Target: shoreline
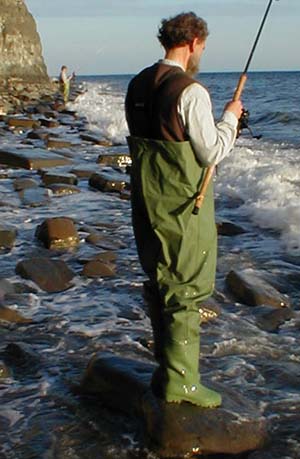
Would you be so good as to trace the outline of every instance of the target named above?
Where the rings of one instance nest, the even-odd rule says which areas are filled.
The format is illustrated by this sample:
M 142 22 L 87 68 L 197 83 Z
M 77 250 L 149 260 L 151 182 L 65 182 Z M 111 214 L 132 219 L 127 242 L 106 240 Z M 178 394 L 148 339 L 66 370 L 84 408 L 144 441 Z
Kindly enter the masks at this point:
M 0 151 L 8 150 L 2 160 L 0 186 L 0 202 L 4 221 L 1 225 L 2 257 L 0 292 L 2 320 L 0 324 L 2 339 L 0 359 L 4 402 L 15 411 L 19 409 L 22 415 L 15 423 L 8 425 L 5 417 L 0 419 L 5 431 L 11 429 L 14 434 L 7 441 L 13 447 L 17 430 L 22 432 L 21 457 L 26 459 L 27 444 L 34 448 L 34 436 L 37 430 L 41 438 L 39 457 L 47 450 L 50 432 L 44 432 L 44 424 L 53 418 L 53 425 L 60 425 L 61 430 L 56 432 L 56 441 L 65 453 L 63 440 L 93 436 L 95 446 L 90 455 L 91 459 L 98 457 L 101 446 L 106 441 L 115 447 L 121 439 L 110 432 L 109 422 L 112 412 L 103 415 L 107 423 L 102 427 L 107 436 L 104 442 L 97 427 L 94 432 L 91 426 L 100 419 L 96 408 L 85 404 L 69 393 L 71 385 L 80 380 L 92 353 L 112 350 L 120 355 L 153 362 L 151 329 L 142 297 L 143 275 L 139 266 L 130 225 L 128 154 L 124 146 L 113 145 L 88 130 L 86 120 L 62 105 L 60 96 L 47 95 L 48 100 L 38 101 L 31 112 L 31 99 L 17 116 L 3 116 L 0 121 Z M 259 403 L 259 413 L 264 414 L 273 422 L 271 444 L 261 452 L 250 454 L 249 458 L 267 458 L 271 453 L 285 454 L 291 432 L 286 434 L 285 424 L 292 413 L 279 412 L 278 420 L 272 420 L 276 414 L 276 382 L 283 393 L 286 384 L 285 375 L 289 374 L 289 390 L 298 384 L 297 360 L 293 361 L 289 335 L 284 340 L 284 331 L 300 319 L 298 309 L 289 304 L 289 297 L 282 292 L 288 285 L 274 287 L 265 277 L 263 269 L 254 270 L 245 253 L 238 253 L 239 237 L 255 241 L 255 233 L 247 233 L 247 229 L 221 219 L 219 223 L 220 254 L 217 291 L 203 313 L 203 370 L 206 378 L 233 385 L 234 389 Z M 128 433 L 121 419 L 116 428 L 121 437 Z M 288 278 L 297 282 L 299 271 L 290 269 Z M 266 356 L 260 356 L 257 341 L 261 342 Z M 132 436 L 136 426 L 129 421 L 129 431 Z M 243 341 L 244 337 L 250 338 L 249 351 Z M 87 433 L 85 420 L 95 434 Z M 275 372 L 278 377 L 273 388 L 272 376 Z M 35 424 L 34 419 L 40 415 L 42 424 Z M 123 438 L 120 447 L 130 449 Z M 281 349 L 276 349 L 282 333 Z M 21 405 L 13 406 L 14 397 Z M 26 438 L 27 418 L 30 428 Z M 27 396 L 33 401 L 28 408 Z M 145 447 L 139 438 L 139 448 Z M 65 164 L 55 166 L 58 160 Z

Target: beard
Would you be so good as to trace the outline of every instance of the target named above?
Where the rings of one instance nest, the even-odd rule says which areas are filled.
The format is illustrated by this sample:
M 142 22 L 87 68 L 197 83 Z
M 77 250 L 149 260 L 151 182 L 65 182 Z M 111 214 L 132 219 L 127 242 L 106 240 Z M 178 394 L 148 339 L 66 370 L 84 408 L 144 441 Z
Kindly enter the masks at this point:
M 198 59 L 195 55 L 191 55 L 188 62 L 186 70 L 187 75 L 191 76 L 189 77 L 193 77 L 199 72 L 200 64 L 200 59 Z

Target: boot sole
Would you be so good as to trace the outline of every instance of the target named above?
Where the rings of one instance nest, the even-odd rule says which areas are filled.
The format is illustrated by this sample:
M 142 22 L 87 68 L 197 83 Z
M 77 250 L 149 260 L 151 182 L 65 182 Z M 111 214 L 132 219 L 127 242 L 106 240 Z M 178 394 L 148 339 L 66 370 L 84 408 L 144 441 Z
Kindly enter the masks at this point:
M 167 403 L 173 403 L 180 404 L 184 402 L 189 403 L 200 408 L 209 408 L 209 409 L 213 408 L 217 408 L 221 406 L 222 402 L 218 403 L 204 404 L 197 403 L 194 401 L 188 399 L 182 398 L 173 397 L 169 398 L 169 397 L 165 399 Z

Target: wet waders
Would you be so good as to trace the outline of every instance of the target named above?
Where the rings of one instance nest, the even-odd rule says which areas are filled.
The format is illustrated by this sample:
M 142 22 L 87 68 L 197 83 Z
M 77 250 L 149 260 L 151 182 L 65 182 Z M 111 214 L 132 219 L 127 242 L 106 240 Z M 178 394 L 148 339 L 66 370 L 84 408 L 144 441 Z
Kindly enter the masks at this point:
M 160 141 L 129 137 L 128 142 L 132 158 L 132 212 L 133 224 L 139 257 L 144 271 L 148 274 L 150 281 L 146 288 L 146 299 L 148 303 L 155 341 L 155 356 L 159 365 L 153 376 L 152 383 L 153 392 L 167 401 L 172 402 L 187 401 L 203 407 L 214 407 L 221 405 L 221 395 L 200 384 L 199 365 L 200 343 L 199 304 L 213 293 L 216 262 L 216 230 L 214 216 L 213 190 L 211 184 L 201 211 L 198 216 L 192 214 L 194 199 L 204 175 L 204 170 L 196 160 L 189 142 L 180 142 Z

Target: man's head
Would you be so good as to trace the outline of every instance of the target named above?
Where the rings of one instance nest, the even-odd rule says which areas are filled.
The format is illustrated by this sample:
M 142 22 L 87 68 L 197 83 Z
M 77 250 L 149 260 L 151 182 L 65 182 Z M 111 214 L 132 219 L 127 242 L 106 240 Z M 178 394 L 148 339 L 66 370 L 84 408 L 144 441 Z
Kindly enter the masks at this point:
M 201 18 L 196 16 L 192 11 L 188 13 L 182 13 L 168 19 L 163 19 L 158 33 L 158 38 L 160 42 L 166 50 L 189 44 L 196 38 L 200 41 L 205 41 L 208 35 L 207 23 Z
M 186 72 L 192 76 L 196 74 L 199 69 L 200 58 L 205 47 L 205 43 L 208 33 L 207 23 L 201 18 L 196 16 L 192 11 L 188 13 L 183 13 L 171 18 L 162 20 L 158 35 L 158 39 L 165 49 L 168 56 L 181 48 L 188 49 L 188 60 L 186 63 Z

